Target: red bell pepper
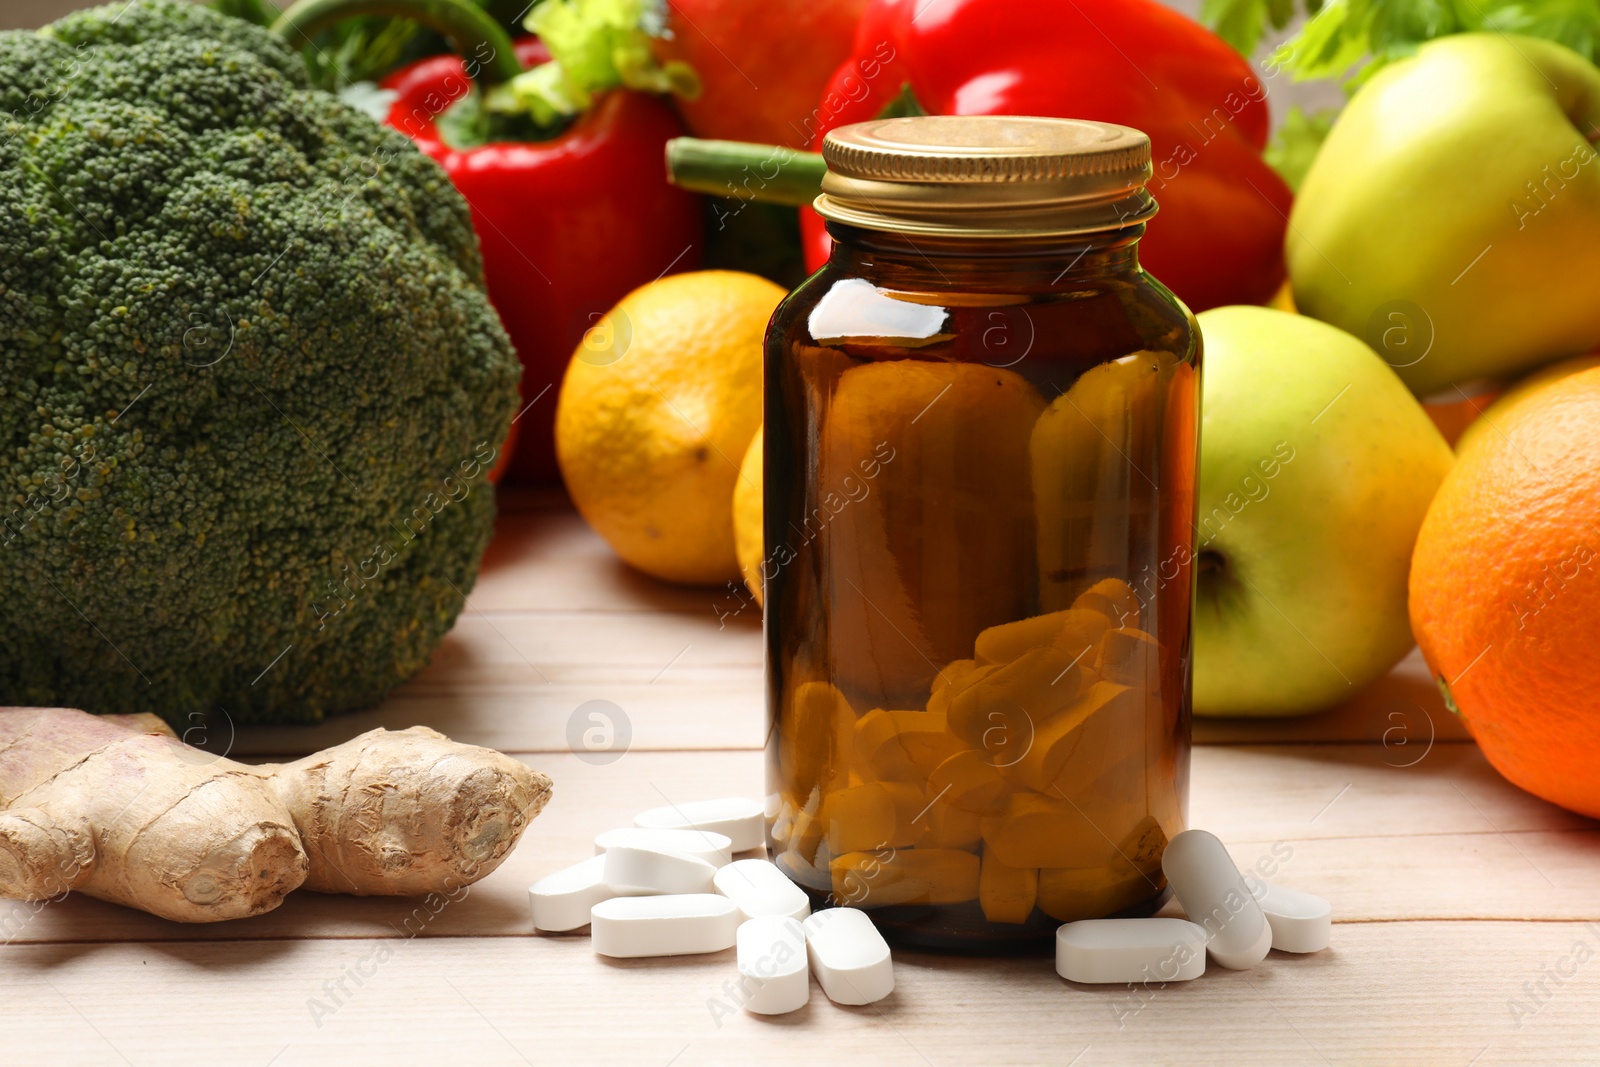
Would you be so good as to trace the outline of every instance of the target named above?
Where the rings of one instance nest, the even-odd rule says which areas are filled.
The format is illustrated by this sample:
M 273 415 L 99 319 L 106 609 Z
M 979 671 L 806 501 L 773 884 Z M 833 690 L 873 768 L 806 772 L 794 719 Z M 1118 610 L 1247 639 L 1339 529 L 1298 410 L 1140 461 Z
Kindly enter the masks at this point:
M 773 142 L 804 148 L 810 145 L 812 131 L 805 127 L 821 94 L 841 62 L 851 54 L 855 30 L 867 0 L 669 0 L 665 12 L 668 33 L 656 41 L 653 49 L 660 59 L 684 61 L 694 69 L 704 90 L 694 99 L 678 98 L 676 106 L 690 130 L 698 137 Z
M 856 55 L 839 69 L 824 100 L 817 142 L 832 127 L 875 117 L 907 85 L 923 108 L 933 114 L 1012 114 L 1086 118 L 1130 125 L 1150 135 L 1155 173 L 1149 186 L 1161 209 L 1141 243 L 1142 264 L 1197 311 L 1224 304 L 1266 302 L 1284 281 L 1283 242 L 1293 193 L 1260 156 L 1269 132 L 1265 90 L 1246 60 L 1215 34 L 1154 0 L 871 0 L 857 28 Z M 808 211 L 811 262 L 818 265 L 821 220 Z M 877 78 L 863 76 L 875 65 L 883 67 Z M 886 45 L 894 57 L 880 63 Z
M 454 55 L 423 60 L 388 77 L 382 85 L 399 93 L 385 121 L 412 138 L 423 152 L 439 162 L 470 205 L 481 246 L 490 297 L 522 359 L 524 412 L 517 424 L 521 437 L 511 462 L 510 477 L 519 481 L 556 477 L 553 438 L 555 403 L 566 364 L 588 328 L 628 292 L 670 271 L 698 267 L 703 227 L 698 200 L 663 181 L 660 162 L 666 141 L 682 132 L 678 119 L 662 100 L 626 89 L 611 90 L 559 137 L 542 142 L 498 142 L 457 150 L 442 141 L 434 116 L 469 90 L 462 60 Z M 530 38 L 517 42 L 517 57 L 527 66 L 549 59 L 542 45 Z
M 684 131 L 669 105 L 649 94 L 618 87 L 598 94 L 589 108 L 554 136 L 544 140 L 492 140 L 470 147 L 453 147 L 442 137 L 437 118 L 472 90 L 473 78 L 496 84 L 550 58 L 548 50 L 534 37 L 512 43 L 493 21 L 460 0 L 302 0 L 280 18 L 278 29 L 309 38 L 335 20 L 362 13 L 407 14 L 451 36 L 470 61 L 450 54 L 425 59 L 389 75 L 382 85 L 398 93 L 386 120 L 442 166 L 470 206 L 483 257 L 488 292 L 523 362 L 523 409 L 512 429 L 516 439 L 508 474 L 515 481 L 557 478 L 553 434 L 556 400 L 567 363 L 589 327 L 631 290 L 672 270 L 694 269 L 699 262 L 704 223 L 698 198 L 664 181 L 660 162 L 666 141 Z
M 1147 132 L 1152 142 L 1154 173 L 1149 186 L 1161 209 L 1141 243 L 1141 262 L 1196 311 L 1228 303 L 1262 303 L 1272 297 L 1285 277 L 1282 246 L 1293 194 L 1261 157 L 1269 129 L 1264 87 L 1238 53 L 1204 27 L 1152 0 L 871 0 L 856 31 L 855 53 L 837 72 L 818 110 L 814 144 L 831 128 L 877 117 L 892 105 L 906 106 L 908 88 L 917 107 L 930 114 L 1010 114 L 1084 118 L 1121 123 Z M 808 158 L 785 162 L 760 146 L 686 145 L 676 164 L 687 188 L 780 201 L 793 194 L 817 168 Z M 806 207 L 802 217 L 808 267 L 814 269 L 827 259 L 828 240 L 822 220 Z

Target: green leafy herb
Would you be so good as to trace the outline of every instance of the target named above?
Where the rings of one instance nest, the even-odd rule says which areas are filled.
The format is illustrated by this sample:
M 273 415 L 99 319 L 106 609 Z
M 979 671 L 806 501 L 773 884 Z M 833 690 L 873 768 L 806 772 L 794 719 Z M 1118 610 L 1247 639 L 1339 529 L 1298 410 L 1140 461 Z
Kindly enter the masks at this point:
M 1337 114 L 1335 110 L 1324 110 L 1309 114 L 1296 106 L 1291 107 L 1264 153 L 1264 158 L 1279 174 L 1292 189 L 1298 189 L 1332 126 Z
M 1268 27 L 1280 31 L 1287 27 L 1300 10 L 1312 15 L 1322 8 L 1322 0 L 1305 0 L 1298 4 L 1293 0 L 1202 0 L 1201 20 L 1246 57 L 1252 56 Z
M 1297 80 L 1346 77 L 1346 87 L 1352 91 L 1389 63 L 1413 54 L 1419 45 L 1433 39 L 1457 33 L 1485 31 L 1521 34 L 1556 41 L 1600 63 L 1600 0 L 1331 0 L 1271 56 L 1269 67 L 1287 71 Z M 1260 12 L 1279 0 L 1209 0 L 1210 6 L 1256 9 L 1255 15 L 1227 12 L 1236 23 L 1267 17 Z
M 408 47 L 422 30 L 417 24 L 408 20 L 377 17 L 361 17 L 349 20 L 319 36 L 314 46 L 304 49 L 302 54 L 313 83 L 329 91 L 337 91 L 354 83 L 377 80 L 400 64 L 406 57 Z
M 1397 3 L 1368 0 L 1334 0 L 1273 54 L 1271 62 L 1289 71 L 1296 80 L 1341 77 L 1355 70 L 1346 87 L 1355 88 L 1388 63 L 1412 54 L 1421 42 L 1465 30 L 1455 12 L 1453 0 L 1407 0 Z
M 1593 62 L 1600 62 L 1600 4 L 1592 0 L 1531 0 L 1531 2 L 1513 3 L 1506 2 L 1484 4 L 1484 16 L 1478 28 L 1543 38 L 1559 42 L 1587 57 Z
M 312 84 L 335 93 L 362 81 L 375 81 L 414 55 L 411 47 L 423 32 L 416 23 L 404 18 L 360 17 L 350 19 L 317 37 L 316 41 L 301 51 Z M 211 0 L 210 6 L 220 13 L 243 19 L 263 27 L 270 27 L 281 12 L 267 0 Z
M 596 93 L 619 86 L 692 98 L 699 94 L 700 82 L 691 67 L 679 61 L 659 65 L 651 49 L 651 39 L 665 34 L 663 0 L 542 0 L 527 17 L 525 26 L 540 37 L 553 59 L 492 90 L 487 104 L 492 110 L 528 112 L 536 123 L 548 125 L 586 110 Z

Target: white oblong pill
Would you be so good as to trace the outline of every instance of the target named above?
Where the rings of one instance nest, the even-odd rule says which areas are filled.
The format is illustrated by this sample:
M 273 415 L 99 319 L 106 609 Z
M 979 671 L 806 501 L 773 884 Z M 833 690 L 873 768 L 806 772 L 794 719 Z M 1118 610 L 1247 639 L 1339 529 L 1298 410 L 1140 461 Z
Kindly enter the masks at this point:
M 748 798 L 733 797 L 664 806 L 640 813 L 635 820 L 638 827 L 657 829 L 692 829 L 707 830 L 728 836 L 733 841 L 733 851 L 740 852 L 760 847 L 765 841 L 765 816 L 763 802 Z
M 1056 969 L 1061 978 L 1084 983 L 1118 983 L 1184 981 L 1200 977 L 1205 969 L 1207 939 L 1206 930 L 1187 920 L 1171 918 L 1086 919 L 1061 925 L 1056 933 Z
M 604 882 L 604 856 L 597 856 L 546 876 L 533 884 L 529 891 L 534 928 L 546 932 L 567 932 L 589 924 L 591 907 L 618 894 Z
M 1271 947 L 1272 932 L 1260 907 L 1220 840 L 1206 831 L 1190 829 L 1174 836 L 1167 845 L 1162 860 L 1163 870 L 1188 919 L 1206 929 L 1209 952 L 1219 965 L 1233 969 L 1248 969 L 1263 960 Z
M 748 859 L 735 861 L 717 870 L 712 881 L 716 891 L 734 901 L 746 919 L 771 916 L 804 919 L 810 914 L 810 901 L 806 894 L 773 863 L 763 859 Z
M 712 892 L 716 867 L 698 857 L 646 847 L 631 845 L 620 845 L 608 849 L 603 856 L 603 880 L 611 889 L 667 894 L 699 894 Z
M 737 964 L 740 976 L 740 987 L 746 997 L 743 1007 L 753 1013 L 767 1015 L 785 1014 L 803 1007 L 808 1001 L 810 988 L 808 954 L 803 926 L 793 918 L 767 916 L 747 920 L 736 931 Z
M 1294 953 L 1312 953 L 1327 948 L 1331 940 L 1331 904 L 1316 894 L 1258 881 L 1255 894 L 1270 927 L 1273 949 Z
M 610 848 L 622 845 L 644 847 L 696 856 L 716 866 L 721 866 L 731 861 L 733 841 L 723 834 L 700 830 L 662 829 L 645 829 L 637 827 L 622 827 L 603 832 L 595 838 L 595 852 L 600 855 Z
M 734 945 L 739 921 L 738 910 L 731 900 L 715 893 L 659 896 L 618 897 L 596 904 L 591 911 L 591 937 L 595 953 L 609 957 L 630 958 L 706 953 L 724 950 Z
M 813 914 L 804 921 L 810 964 L 827 996 L 836 1003 L 851 1005 L 867 1004 L 882 999 L 894 990 L 894 978 L 889 947 L 866 913 L 855 908 L 831 908 Z

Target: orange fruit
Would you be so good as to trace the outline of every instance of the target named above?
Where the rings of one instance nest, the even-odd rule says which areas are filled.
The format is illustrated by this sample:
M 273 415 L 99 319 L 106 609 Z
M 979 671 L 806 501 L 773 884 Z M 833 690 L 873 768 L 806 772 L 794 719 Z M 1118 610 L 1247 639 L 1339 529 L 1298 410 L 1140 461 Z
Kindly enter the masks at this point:
M 1484 436 L 1462 454 L 1430 505 L 1414 550 L 1409 589 L 1410 618 L 1419 645 L 1452 710 L 1463 718 L 1491 764 L 1512 783 L 1546 800 L 1593 818 L 1600 812 L 1600 658 L 1594 654 L 1600 643 L 1600 372 L 1599 368 L 1573 374 L 1506 410 L 1493 435 Z

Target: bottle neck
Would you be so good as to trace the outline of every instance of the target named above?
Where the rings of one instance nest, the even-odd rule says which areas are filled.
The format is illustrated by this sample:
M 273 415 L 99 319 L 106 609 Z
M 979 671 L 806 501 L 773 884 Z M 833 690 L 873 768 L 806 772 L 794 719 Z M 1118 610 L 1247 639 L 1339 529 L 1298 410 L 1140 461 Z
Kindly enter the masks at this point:
M 886 288 L 930 289 L 991 287 L 1005 292 L 1058 290 L 1071 287 L 1075 280 L 1137 275 L 1140 271 L 1137 244 L 1144 231 L 1143 223 L 1108 231 L 1042 238 L 952 237 L 898 234 L 831 222 L 826 227 L 834 242 L 829 264 L 846 272 L 868 277 Z

